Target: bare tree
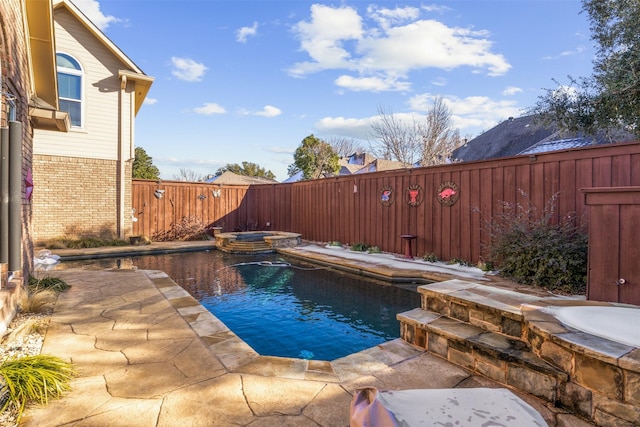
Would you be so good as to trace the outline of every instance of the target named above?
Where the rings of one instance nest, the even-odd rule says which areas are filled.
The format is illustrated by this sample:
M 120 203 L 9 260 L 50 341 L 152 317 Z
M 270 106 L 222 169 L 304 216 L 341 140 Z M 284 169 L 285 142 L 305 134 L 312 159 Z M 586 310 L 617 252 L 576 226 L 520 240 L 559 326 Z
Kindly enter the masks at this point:
M 342 137 L 332 137 L 326 140 L 325 140 L 333 149 L 340 157 L 347 157 L 357 152 L 361 152 L 365 151 L 364 146 L 359 142 L 354 139 L 350 139 Z
M 444 163 L 451 155 L 452 151 L 461 145 L 462 140 L 458 129 L 453 127 L 451 117 L 451 111 L 440 96 L 437 96 L 427 113 L 425 122 L 420 124 L 419 129 L 421 140 L 421 145 L 420 166 L 429 166 Z
M 405 119 L 400 115 L 395 114 L 381 106 L 378 110 L 379 114 L 377 118 L 371 125 L 372 135 L 376 142 L 372 147 L 372 152 L 376 157 L 403 162 L 406 166 L 412 166 L 417 158 L 421 166 L 427 166 L 445 163 L 450 157 L 453 150 L 461 145 L 462 139 L 458 129 L 453 127 L 450 110 L 445 103 L 441 96 L 437 96 L 423 120 L 416 120 L 415 116 L 411 116 L 411 119 Z
M 173 176 L 174 180 L 184 181 L 189 182 L 199 182 L 203 180 L 203 175 L 200 174 L 190 169 L 181 168 L 179 171 L 179 174 L 174 174 Z
M 372 137 L 376 142 L 371 146 L 372 152 L 376 157 L 388 160 L 393 160 L 401 162 L 408 166 L 412 165 L 420 153 L 420 143 L 421 137 L 418 126 L 413 119 L 409 122 L 403 120 L 389 109 L 382 106 L 378 108 L 378 116 L 371 124 Z

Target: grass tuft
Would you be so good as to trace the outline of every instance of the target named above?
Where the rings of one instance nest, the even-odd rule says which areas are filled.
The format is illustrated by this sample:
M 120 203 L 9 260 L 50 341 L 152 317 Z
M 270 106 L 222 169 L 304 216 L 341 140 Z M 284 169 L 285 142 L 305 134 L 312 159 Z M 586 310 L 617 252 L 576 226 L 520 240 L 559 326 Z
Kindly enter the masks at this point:
M 66 282 L 59 278 L 55 277 L 47 276 L 40 278 L 30 276 L 27 286 L 29 293 L 34 294 L 38 293 L 45 290 L 49 290 L 53 291 L 57 293 L 65 291 L 71 287 Z
M 0 364 L 0 375 L 4 380 L 9 397 L 2 408 L 3 412 L 11 404 L 15 404 L 18 408 L 19 418 L 22 413 L 26 404 L 31 403 L 47 404 L 50 398 L 59 398 L 65 392 L 70 390 L 70 382 L 74 374 L 71 364 L 57 357 L 49 355 L 35 355 L 9 359 Z

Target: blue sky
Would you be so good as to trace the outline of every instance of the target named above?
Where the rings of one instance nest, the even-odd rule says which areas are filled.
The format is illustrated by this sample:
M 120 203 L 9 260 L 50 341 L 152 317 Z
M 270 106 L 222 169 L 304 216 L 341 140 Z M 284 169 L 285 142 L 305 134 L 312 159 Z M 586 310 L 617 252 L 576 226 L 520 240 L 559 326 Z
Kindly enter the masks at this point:
M 156 79 L 136 120 L 136 144 L 146 150 L 160 170 L 163 179 L 172 179 L 183 168 L 204 176 L 229 163 L 253 162 L 275 173 L 279 182 L 287 178 L 287 166 L 293 162 L 293 152 L 310 133 L 322 138 L 341 137 L 360 140 L 366 148 L 372 142 L 369 125 L 381 107 L 396 114 L 423 116 L 437 95 L 444 99 L 451 111 L 454 125 L 469 139 L 510 117 L 520 117 L 554 81 L 569 83 L 567 76 L 579 77 L 591 75 L 594 50 L 587 17 L 581 10 L 580 0 L 463 0 L 432 2 L 261 0 L 73 0 L 76 5 L 145 72 Z

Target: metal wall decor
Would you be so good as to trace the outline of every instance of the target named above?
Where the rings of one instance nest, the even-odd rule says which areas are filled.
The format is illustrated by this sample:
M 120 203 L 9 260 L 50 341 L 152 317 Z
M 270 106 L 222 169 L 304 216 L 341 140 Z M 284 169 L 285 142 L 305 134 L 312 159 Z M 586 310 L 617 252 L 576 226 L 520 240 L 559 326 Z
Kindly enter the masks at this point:
M 383 206 L 389 206 L 393 203 L 394 199 L 394 191 L 393 187 L 389 186 L 384 186 L 381 190 L 379 194 L 379 198 L 380 202 Z
M 419 185 L 415 184 L 408 187 L 407 190 L 408 202 L 407 200 L 408 205 L 416 207 L 420 205 L 423 201 L 423 188 Z
M 459 190 L 457 184 L 451 181 L 448 181 L 443 183 L 438 187 L 437 192 L 437 198 L 441 205 L 446 206 L 452 206 L 458 201 L 459 197 Z

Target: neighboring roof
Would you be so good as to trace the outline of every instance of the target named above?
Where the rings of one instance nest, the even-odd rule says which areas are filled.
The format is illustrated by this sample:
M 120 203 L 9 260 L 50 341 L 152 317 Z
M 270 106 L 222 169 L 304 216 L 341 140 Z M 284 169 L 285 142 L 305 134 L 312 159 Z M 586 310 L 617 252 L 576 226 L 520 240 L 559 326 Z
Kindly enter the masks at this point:
M 362 166 L 363 165 L 359 164 L 350 163 L 351 157 L 344 157 L 339 159 L 339 164 L 340 168 L 338 174 L 341 175 L 349 175 L 354 173 L 362 167 Z
M 507 157 L 553 151 L 619 142 L 636 141 L 634 135 L 624 131 L 610 133 L 600 132 L 594 136 L 589 136 L 579 133 L 558 131 L 556 126 L 542 125 L 535 114 L 518 118 L 510 118 L 468 142 L 452 152 L 452 161 L 472 161 Z
M 285 180 L 284 179 L 283 183 L 290 183 L 297 182 L 303 180 L 304 175 L 302 171 L 299 171 Z
M 392 170 L 406 168 L 405 164 L 401 162 L 382 159 L 376 159 L 359 169 L 356 173 L 358 174 L 374 172 L 378 172 L 388 170 Z
M 382 159 L 377 159 L 372 155 L 365 153 L 355 153 L 350 156 L 339 158 L 339 164 L 340 168 L 337 175 L 329 174 L 325 174 L 322 178 L 337 176 L 341 176 L 397 169 L 401 169 L 407 167 L 401 162 Z M 291 183 L 303 180 L 303 172 L 300 171 L 283 181 L 283 183 Z M 365 161 L 367 163 L 361 163 Z
M 520 155 L 526 155 L 539 153 L 553 151 L 584 147 L 594 145 L 594 140 L 591 138 L 577 137 L 575 138 L 552 140 L 546 140 L 539 142 L 517 154 Z
M 257 185 L 272 184 L 277 183 L 277 181 L 269 178 L 252 176 L 240 175 L 229 171 L 222 172 L 222 174 L 205 181 L 211 183 L 231 185 Z
M 153 77 L 148 76 L 91 21 L 69 0 L 54 0 L 54 11 L 64 8 L 68 11 L 91 33 L 109 50 L 120 60 L 127 69 L 119 70 L 119 78 L 125 81 L 133 81 L 135 84 L 135 113 L 137 114 L 143 103 L 154 80 Z M 40 0 L 31 0 L 37 3 Z
M 373 156 L 365 152 L 356 152 L 347 157 L 343 158 L 348 164 L 354 165 L 358 165 L 362 166 L 367 164 L 377 159 Z
M 453 151 L 452 158 L 458 161 L 469 161 L 514 156 L 538 142 L 546 138 L 554 133 L 556 129 L 543 126 L 535 122 L 536 116 L 525 116 L 518 118 L 510 118 L 491 129 L 485 132 Z

